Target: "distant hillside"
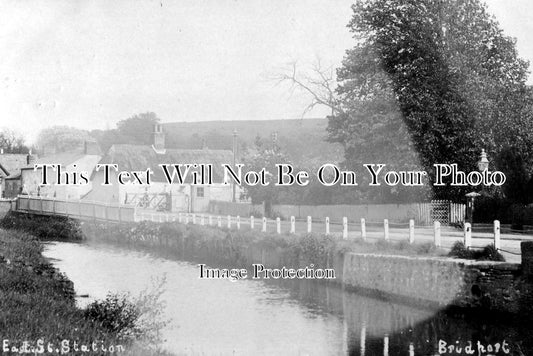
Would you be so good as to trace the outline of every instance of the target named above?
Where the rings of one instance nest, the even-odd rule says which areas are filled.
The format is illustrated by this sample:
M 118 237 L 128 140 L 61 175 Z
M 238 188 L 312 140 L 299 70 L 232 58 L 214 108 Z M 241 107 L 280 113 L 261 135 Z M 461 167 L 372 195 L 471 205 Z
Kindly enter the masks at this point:
M 256 137 L 270 141 L 273 136 L 277 136 L 277 142 L 285 153 L 297 164 L 321 164 L 329 162 L 335 163 L 343 160 L 343 148 L 339 145 L 326 142 L 327 132 L 326 133 L 327 119 L 294 119 L 290 120 L 209 121 L 205 122 L 179 122 L 163 124 L 166 135 L 167 146 L 176 148 L 193 149 L 201 148 L 205 146 L 212 149 L 231 149 L 233 131 L 237 130 L 238 155 L 242 156 L 248 150 L 253 150 Z

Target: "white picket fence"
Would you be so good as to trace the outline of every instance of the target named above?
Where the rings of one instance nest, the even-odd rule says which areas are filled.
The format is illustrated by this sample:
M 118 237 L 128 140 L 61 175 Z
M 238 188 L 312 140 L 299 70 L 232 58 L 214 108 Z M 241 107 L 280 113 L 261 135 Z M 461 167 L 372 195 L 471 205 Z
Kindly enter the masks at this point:
M 216 226 L 220 228 L 224 227 L 230 229 L 241 229 L 245 226 L 249 229 L 264 232 L 270 232 L 275 231 L 277 235 L 285 232 L 290 234 L 318 232 L 341 237 L 345 239 L 351 238 L 369 239 L 369 223 L 362 217 L 358 223 L 350 222 L 346 216 L 340 221 L 332 222 L 328 217 L 319 221 L 313 221 L 311 216 L 299 221 L 292 215 L 288 221 L 283 221 L 279 218 L 272 220 L 265 217 L 259 218 L 252 216 L 244 218 L 237 216 L 227 216 L 186 213 L 171 214 L 147 212 L 138 212 L 135 221 L 169 222 L 176 222 L 186 224 L 197 224 L 203 226 Z M 416 240 L 415 228 L 422 228 L 428 229 L 428 226 L 415 226 L 415 219 L 410 219 L 408 224 L 390 224 L 388 219 L 384 219 L 382 223 L 371 222 L 374 239 L 378 234 L 385 240 L 390 240 L 390 225 L 394 225 L 395 232 L 407 225 L 408 233 L 408 240 L 412 245 Z M 433 242 L 436 247 L 442 247 L 442 226 L 439 221 L 435 221 L 430 227 L 432 230 Z M 463 241 L 466 247 L 472 247 L 472 231 L 470 223 L 465 223 L 463 230 Z M 495 247 L 501 249 L 500 221 L 494 220 L 493 239 Z M 381 228 L 381 234 L 375 232 Z M 336 226 L 336 232 L 331 228 Z M 352 228 L 357 226 L 357 230 Z
M 365 218 L 361 218 L 359 222 L 349 221 L 348 217 L 343 217 L 341 221 L 332 222 L 329 217 L 316 221 L 310 215 L 304 220 L 298 220 L 292 215 L 288 221 L 283 221 L 279 218 L 272 220 L 265 217 L 259 218 L 252 216 L 245 218 L 238 216 L 222 216 L 188 213 L 165 213 L 142 210 L 135 207 L 116 204 L 109 204 L 79 200 L 73 201 L 31 196 L 19 196 L 16 201 L 15 207 L 17 211 L 46 215 L 59 215 L 82 219 L 124 222 L 152 221 L 159 222 L 166 222 L 175 221 L 186 224 L 213 225 L 221 227 L 241 229 L 244 225 L 251 229 L 266 232 L 274 230 L 278 235 L 284 231 L 292 234 L 318 232 L 340 236 L 344 239 L 357 236 L 363 239 L 369 238 L 369 228 L 371 227 L 375 236 L 376 228 L 382 229 L 382 237 L 386 240 L 390 240 L 390 224 L 394 229 L 403 228 L 408 228 L 409 243 L 415 243 L 415 220 L 411 219 L 408 224 L 389 223 L 389 219 L 385 219 L 381 222 L 367 222 Z M 433 229 L 433 239 L 435 246 L 442 247 L 441 221 L 434 221 L 432 225 Z M 463 232 L 464 242 L 467 247 L 472 246 L 471 227 L 470 223 L 465 223 Z M 456 207 L 450 204 L 448 214 L 456 218 L 464 213 L 464 209 L 458 203 Z M 500 248 L 500 223 L 496 220 L 494 224 L 494 244 L 496 248 Z M 456 208 L 458 213 L 453 213 Z

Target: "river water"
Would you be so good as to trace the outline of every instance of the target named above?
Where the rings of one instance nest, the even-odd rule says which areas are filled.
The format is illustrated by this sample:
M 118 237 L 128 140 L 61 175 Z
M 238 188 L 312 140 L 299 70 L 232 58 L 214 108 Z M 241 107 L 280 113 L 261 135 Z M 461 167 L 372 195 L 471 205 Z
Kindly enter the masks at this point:
M 72 280 L 79 295 L 88 294 L 89 298 L 78 299 L 81 306 L 94 299 L 103 299 L 108 292 L 128 292 L 135 296 L 144 290 L 153 288 L 154 279 L 165 277 L 164 292 L 161 297 L 165 303 L 164 317 L 171 320 L 164 330 L 164 348 L 177 355 L 407 355 L 467 355 L 469 341 L 476 355 L 533 355 L 531 327 L 516 321 L 499 320 L 490 316 L 478 317 L 460 315 L 456 316 L 390 302 L 344 291 L 338 287 L 308 281 L 288 282 L 275 284 L 247 279 L 236 281 L 198 279 L 199 271 L 197 264 L 177 260 L 151 253 L 108 245 L 94 245 L 58 242 L 46 245 L 45 255 L 53 260 L 55 265 Z M 442 353 L 444 344 L 462 347 L 460 352 Z M 489 353 L 489 347 L 495 351 Z

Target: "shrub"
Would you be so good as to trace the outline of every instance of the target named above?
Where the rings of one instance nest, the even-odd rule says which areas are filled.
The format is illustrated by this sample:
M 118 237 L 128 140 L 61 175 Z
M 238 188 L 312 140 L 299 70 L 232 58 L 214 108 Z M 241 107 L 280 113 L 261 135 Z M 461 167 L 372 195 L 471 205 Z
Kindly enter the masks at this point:
M 449 254 L 450 257 L 454 257 L 458 258 L 479 260 L 494 261 L 505 261 L 505 258 L 498 251 L 493 244 L 488 245 L 483 248 L 483 250 L 475 250 L 467 248 L 462 241 L 458 241 L 454 243 L 454 244 Z

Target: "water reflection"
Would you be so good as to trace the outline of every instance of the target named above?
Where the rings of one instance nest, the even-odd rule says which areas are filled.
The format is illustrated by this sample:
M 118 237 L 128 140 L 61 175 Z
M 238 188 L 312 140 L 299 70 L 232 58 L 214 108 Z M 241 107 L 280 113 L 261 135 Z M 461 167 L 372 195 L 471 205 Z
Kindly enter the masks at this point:
M 159 255 L 110 246 L 62 243 L 55 243 L 47 247 L 46 255 L 57 259 L 56 264 L 75 284 L 78 294 L 88 294 L 93 298 L 103 298 L 108 291 L 126 291 L 137 294 L 151 284 L 150 279 L 166 275 L 167 282 L 163 296 L 166 303 L 166 316 L 172 318 L 172 322 L 164 333 L 166 340 L 165 347 L 176 354 L 195 355 L 413 355 L 438 355 L 440 339 L 452 344 L 478 339 L 487 344 L 508 340 L 514 355 L 533 355 L 530 340 L 531 328 L 516 322 L 448 315 L 377 299 L 344 291 L 340 288 L 304 281 L 287 281 L 283 283 L 267 283 L 250 280 L 231 281 L 227 280 L 199 280 L 197 264 L 163 258 Z M 449 353 L 454 355 L 467 353 Z

